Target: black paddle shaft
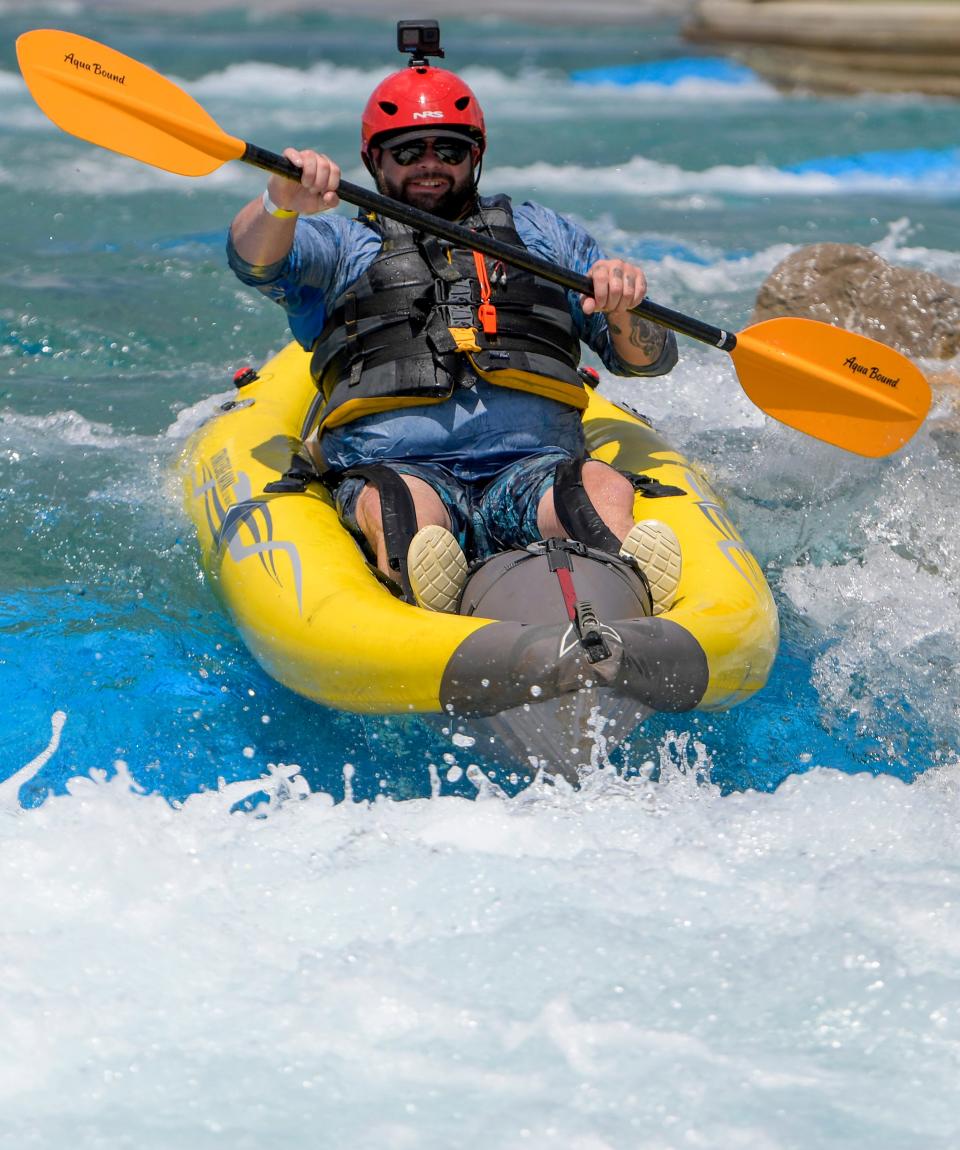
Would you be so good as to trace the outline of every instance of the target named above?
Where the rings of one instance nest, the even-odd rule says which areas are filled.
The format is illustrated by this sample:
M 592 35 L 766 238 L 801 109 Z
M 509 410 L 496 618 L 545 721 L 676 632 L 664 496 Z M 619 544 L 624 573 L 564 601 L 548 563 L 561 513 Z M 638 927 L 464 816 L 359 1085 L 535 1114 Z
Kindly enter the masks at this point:
M 538 275 L 567 289 L 589 296 L 593 295 L 593 285 L 589 278 L 540 258 L 527 250 L 485 236 L 416 208 L 342 180 L 336 190 L 340 198 L 362 209 L 374 212 L 418 230 L 432 234 L 456 244 Z M 644 298 L 632 311 L 659 325 L 729 352 L 736 346 L 736 335 Z M 301 176 L 301 170 L 285 157 L 246 142 L 242 161 L 298 182 Z

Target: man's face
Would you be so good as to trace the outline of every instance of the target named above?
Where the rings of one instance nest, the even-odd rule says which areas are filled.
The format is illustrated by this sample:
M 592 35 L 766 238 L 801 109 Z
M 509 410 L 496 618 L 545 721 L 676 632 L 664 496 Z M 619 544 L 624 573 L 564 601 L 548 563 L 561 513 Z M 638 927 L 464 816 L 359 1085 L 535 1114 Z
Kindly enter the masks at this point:
M 378 185 L 382 193 L 418 208 L 447 219 L 457 219 L 474 198 L 474 163 L 479 151 L 467 138 L 437 138 L 424 132 L 423 136 L 405 138 L 402 144 L 390 144 L 374 151 Z

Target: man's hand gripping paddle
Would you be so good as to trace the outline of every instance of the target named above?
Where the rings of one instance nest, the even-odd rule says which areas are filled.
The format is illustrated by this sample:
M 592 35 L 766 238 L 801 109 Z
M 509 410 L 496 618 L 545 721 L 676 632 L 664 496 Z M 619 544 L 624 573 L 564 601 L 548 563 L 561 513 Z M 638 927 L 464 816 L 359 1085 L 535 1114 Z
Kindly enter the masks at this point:
M 901 354 L 879 342 L 811 319 L 774 318 L 733 334 L 645 299 L 633 311 L 646 319 L 728 352 L 747 397 L 768 415 L 815 438 L 865 456 L 880 457 L 896 451 L 910 439 L 925 418 L 931 402 L 930 389 L 920 370 Z M 300 170 L 283 157 L 230 136 L 181 88 L 143 64 L 89 38 L 56 30 L 38 30 L 23 34 L 17 41 L 18 62 L 29 89 L 40 108 L 61 129 L 87 141 L 176 174 L 198 176 L 209 174 L 229 160 L 238 160 L 298 181 Z M 343 181 L 337 192 L 347 202 L 541 276 L 568 289 L 592 296 L 591 279 L 542 259 L 523 249 L 481 236 L 454 223 Z

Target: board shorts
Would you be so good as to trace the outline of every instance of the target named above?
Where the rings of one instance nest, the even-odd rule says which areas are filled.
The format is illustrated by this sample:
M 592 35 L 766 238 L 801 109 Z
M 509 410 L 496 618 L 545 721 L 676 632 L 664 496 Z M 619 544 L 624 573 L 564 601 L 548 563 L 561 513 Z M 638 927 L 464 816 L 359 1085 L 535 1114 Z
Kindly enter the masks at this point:
M 537 510 L 544 495 L 553 485 L 557 466 L 576 457 L 563 449 L 553 448 L 509 464 L 491 478 L 474 482 L 464 482 L 443 465 L 426 462 L 391 462 L 387 465 L 397 473 L 421 479 L 436 491 L 450 518 L 451 530 L 466 555 L 471 559 L 482 560 L 502 551 L 525 546 L 542 538 L 537 521 Z M 357 537 L 363 538 L 356 519 L 357 502 L 366 482 L 363 478 L 347 476 L 339 485 L 335 495 L 337 511 L 345 526 Z

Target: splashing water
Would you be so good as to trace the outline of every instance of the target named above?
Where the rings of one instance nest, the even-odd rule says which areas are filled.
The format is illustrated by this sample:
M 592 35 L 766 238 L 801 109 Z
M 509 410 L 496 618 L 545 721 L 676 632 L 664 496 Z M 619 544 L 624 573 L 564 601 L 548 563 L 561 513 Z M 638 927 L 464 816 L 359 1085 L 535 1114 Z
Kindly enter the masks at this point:
M 676 1150 L 685 1147 L 953 1150 L 960 1137 L 957 1052 L 960 1035 L 957 711 L 953 669 L 958 632 L 957 410 L 950 384 L 940 385 L 928 426 L 892 461 L 856 460 L 767 421 L 744 397 L 725 357 L 685 343 L 679 368 L 663 381 L 602 380 L 607 395 L 638 407 L 707 472 L 767 573 L 784 623 L 783 647 L 769 686 L 751 705 L 725 715 L 657 716 L 611 751 L 602 714 L 580 791 L 498 760 L 497 748 L 406 719 L 335 715 L 297 699 L 266 678 L 242 647 L 204 579 L 178 498 L 175 459 L 186 435 L 217 409 L 238 366 L 260 363 L 288 339 L 277 308 L 241 288 L 223 267 L 226 223 L 263 180 L 236 164 L 203 181 L 182 180 L 91 149 L 50 127 L 25 95 L 10 56 L 1 72 L 0 201 L 8 211 L 7 274 L 0 278 L 0 486 L 5 532 L 0 558 L 0 1035 L 0 1147 L 93 1148 L 460 1147 Z M 819 239 L 868 244 L 886 258 L 960 282 L 956 229 L 958 105 L 915 97 L 822 99 L 694 75 L 677 84 L 649 69 L 687 55 L 673 20 L 635 31 L 445 22 L 449 63 L 474 83 L 492 129 L 484 187 L 542 200 L 583 220 L 608 249 L 642 261 L 654 299 L 733 330 L 747 319 L 761 281 L 790 250 Z M 204 13 L 58 9 L 55 19 L 178 76 L 224 127 L 270 148 L 318 142 L 357 180 L 356 116 L 393 50 L 391 20 L 305 13 Z M 641 85 L 587 88 L 574 71 L 649 65 Z M 37 13 L 3 9 L 0 20 L 8 46 Z M 25 154 L 58 177 L 23 182 Z

